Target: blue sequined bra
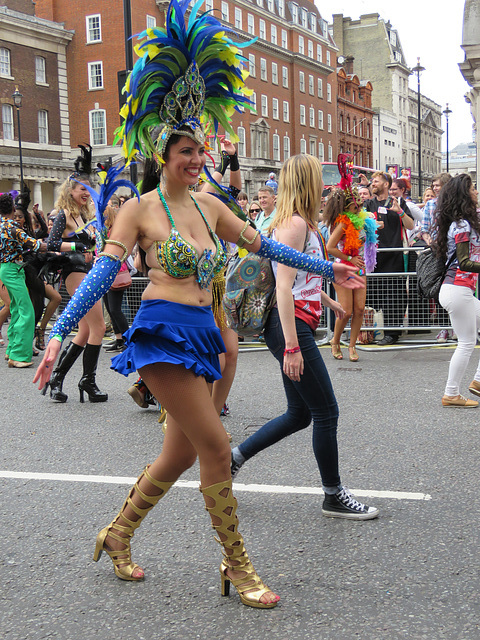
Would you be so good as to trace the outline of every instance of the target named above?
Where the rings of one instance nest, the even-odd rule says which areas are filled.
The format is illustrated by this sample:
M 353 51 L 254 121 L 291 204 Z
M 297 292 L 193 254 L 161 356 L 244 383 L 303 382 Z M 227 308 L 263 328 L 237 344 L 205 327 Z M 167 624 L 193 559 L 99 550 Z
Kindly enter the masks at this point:
M 207 288 L 214 277 L 222 271 L 226 263 L 226 253 L 219 239 L 210 226 L 202 211 L 192 196 L 192 200 L 202 217 L 215 244 L 215 253 L 210 249 L 205 249 L 200 257 L 194 246 L 182 238 L 176 227 L 168 206 L 158 186 L 157 190 L 168 217 L 172 226 L 169 236 L 165 242 L 155 241 L 154 245 L 157 262 L 164 272 L 175 278 L 184 278 L 195 276 L 198 283 L 202 289 Z

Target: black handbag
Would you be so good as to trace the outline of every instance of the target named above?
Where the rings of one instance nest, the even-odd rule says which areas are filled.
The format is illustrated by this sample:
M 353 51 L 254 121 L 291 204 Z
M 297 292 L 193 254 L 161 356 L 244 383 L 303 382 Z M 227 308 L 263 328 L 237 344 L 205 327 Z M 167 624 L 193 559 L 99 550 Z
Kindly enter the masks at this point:
M 427 249 L 419 253 L 416 264 L 417 282 L 417 288 L 419 295 L 425 298 L 434 300 L 438 303 L 438 298 L 441 286 L 443 282 L 448 269 L 456 257 L 455 251 L 446 264 L 443 259 L 438 257 L 431 248 Z

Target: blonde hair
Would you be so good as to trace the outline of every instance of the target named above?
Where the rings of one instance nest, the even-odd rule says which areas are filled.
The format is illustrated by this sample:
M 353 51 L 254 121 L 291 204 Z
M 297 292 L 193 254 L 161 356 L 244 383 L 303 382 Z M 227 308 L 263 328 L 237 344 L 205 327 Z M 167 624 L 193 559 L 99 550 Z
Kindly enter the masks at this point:
M 276 213 L 271 225 L 269 231 L 290 221 L 294 213 L 298 213 L 312 229 L 318 227 L 318 218 L 321 207 L 323 190 L 322 165 L 316 157 L 306 154 L 300 154 L 291 157 L 285 162 L 280 172 L 278 183 L 278 194 L 276 204 Z
M 86 222 L 94 217 L 94 213 L 90 204 L 79 206 L 72 196 L 72 191 L 79 183 L 69 177 L 63 183 L 60 188 L 58 197 L 55 203 L 55 208 L 58 211 L 63 210 L 67 214 L 74 216 L 80 215 L 84 222 Z M 89 182 L 88 176 L 81 176 L 77 179 L 81 182 Z
M 104 211 L 105 221 L 105 226 L 109 229 L 111 229 L 113 225 L 116 216 L 118 212 L 118 210 L 114 207 L 110 205 L 107 205 Z

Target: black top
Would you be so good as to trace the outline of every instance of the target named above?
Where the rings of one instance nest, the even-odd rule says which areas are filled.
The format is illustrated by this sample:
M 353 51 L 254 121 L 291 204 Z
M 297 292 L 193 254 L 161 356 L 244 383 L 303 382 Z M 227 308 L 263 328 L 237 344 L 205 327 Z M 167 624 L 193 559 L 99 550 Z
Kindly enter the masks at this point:
M 66 227 L 66 216 L 64 211 L 60 211 L 55 218 L 53 225 L 47 240 L 47 249 L 50 251 L 60 251 L 62 242 L 71 242 L 80 243 L 84 245 L 86 249 L 90 249 L 94 246 L 95 241 L 85 229 L 82 230 L 67 237 L 63 237 Z
M 384 200 L 378 200 L 376 197 L 365 202 L 364 206 L 367 212 L 371 212 L 376 214 L 377 221 L 385 223 L 383 229 L 378 229 L 378 248 L 384 248 L 403 247 L 402 236 L 402 221 L 398 213 L 386 207 L 386 205 L 391 205 L 391 197 Z M 375 268 L 375 272 L 400 272 L 404 271 L 404 267 L 403 252 L 388 252 L 384 253 L 380 252 L 377 255 L 377 264 Z M 399 203 L 406 215 L 413 219 L 406 202 L 400 199 Z

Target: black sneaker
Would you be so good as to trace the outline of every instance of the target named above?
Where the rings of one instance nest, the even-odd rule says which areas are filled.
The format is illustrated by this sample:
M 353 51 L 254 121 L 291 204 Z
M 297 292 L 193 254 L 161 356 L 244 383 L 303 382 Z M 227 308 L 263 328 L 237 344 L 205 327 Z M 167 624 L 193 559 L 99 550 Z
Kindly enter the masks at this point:
M 116 339 L 112 344 L 106 347 L 105 346 L 105 351 L 109 353 L 117 352 L 121 352 L 125 350 L 126 348 L 124 339 Z
M 325 498 L 322 507 L 322 514 L 329 517 L 334 517 L 358 520 L 366 520 L 375 518 L 379 515 L 379 511 L 376 507 L 371 507 L 359 502 L 347 489 L 343 488 L 335 495 L 325 494 Z
M 234 458 L 232 453 L 231 460 L 231 474 L 232 480 L 234 479 L 243 465 L 245 463 L 238 463 Z

